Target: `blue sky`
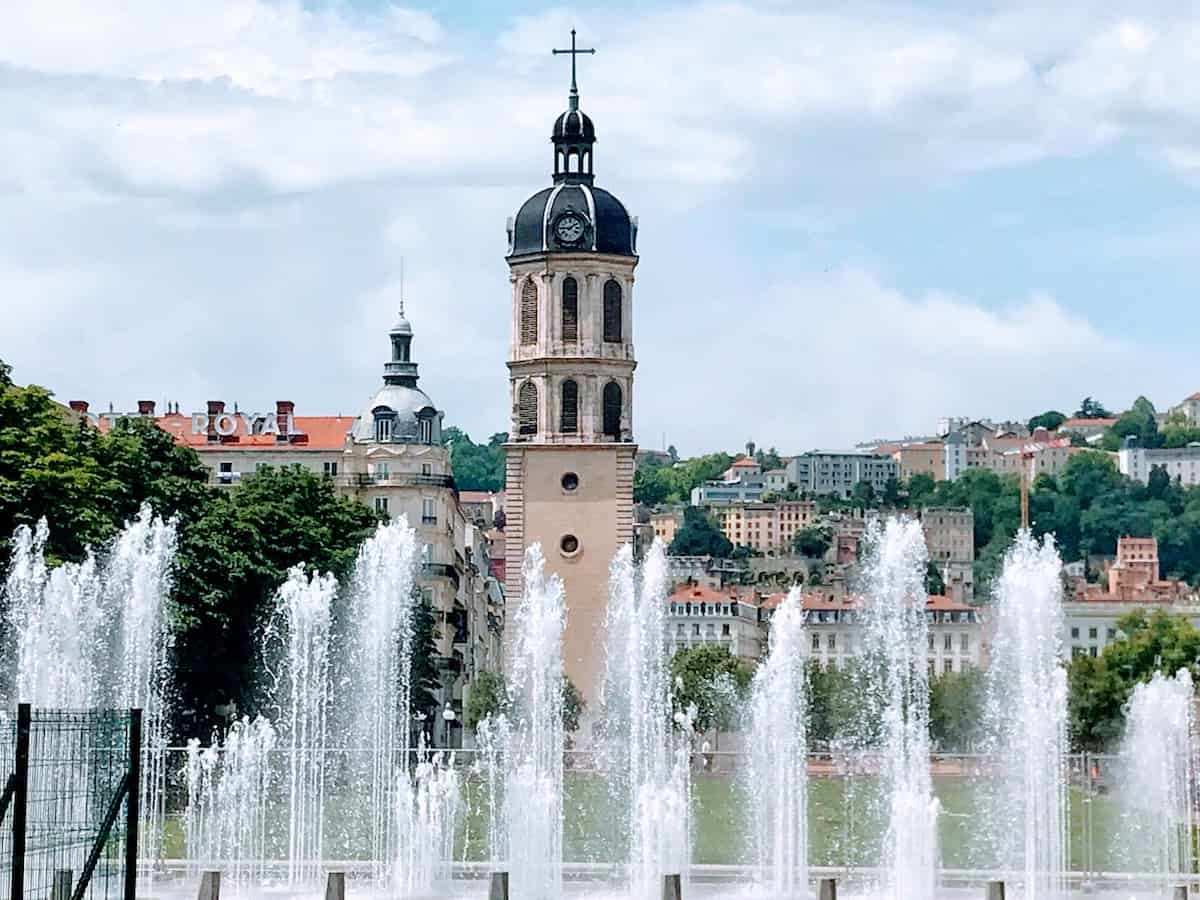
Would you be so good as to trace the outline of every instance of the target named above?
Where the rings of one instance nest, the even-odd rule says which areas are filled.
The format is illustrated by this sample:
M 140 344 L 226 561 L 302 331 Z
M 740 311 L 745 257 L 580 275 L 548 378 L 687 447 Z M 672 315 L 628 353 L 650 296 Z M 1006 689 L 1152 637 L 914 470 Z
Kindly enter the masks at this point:
M 566 102 L 567 64 L 549 55 L 574 26 L 598 54 L 580 62 L 582 104 L 598 123 L 597 177 L 640 218 L 634 337 L 639 357 L 634 428 L 641 443 L 696 452 L 756 442 L 792 452 L 879 436 L 929 432 L 941 415 L 1027 416 L 1049 407 L 1072 408 L 1085 393 L 1118 408 L 1144 392 L 1162 408 L 1200 388 L 1197 347 L 1200 222 L 1200 14 L 1188 4 L 814 4 L 766 3 L 644 4 L 298 3 L 228 0 L 186 5 L 136 0 L 109 9 L 75 0 L 47 0 L 10 12 L 0 35 L 0 297 L 0 357 L 60 396 L 128 410 L 139 399 L 174 400 L 190 411 L 217 397 L 255 410 L 291 398 L 301 413 L 356 413 L 375 389 L 398 299 L 401 256 L 423 384 L 450 420 L 479 437 L 507 427 L 505 218 L 550 178 L 549 126 Z

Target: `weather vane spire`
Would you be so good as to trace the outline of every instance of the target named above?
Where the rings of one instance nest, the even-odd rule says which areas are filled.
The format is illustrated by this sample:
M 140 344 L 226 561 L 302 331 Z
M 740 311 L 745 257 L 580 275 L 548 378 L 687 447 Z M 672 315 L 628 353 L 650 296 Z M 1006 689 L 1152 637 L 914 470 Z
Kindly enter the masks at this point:
M 399 299 L 400 315 L 402 319 L 405 315 L 404 292 L 404 270 L 405 264 L 404 257 L 401 255 L 400 262 L 400 297 Z
M 571 87 L 569 97 L 569 109 L 578 110 L 579 106 L 579 99 L 576 76 L 576 57 L 581 54 L 595 55 L 595 48 L 576 49 L 576 31 L 571 29 L 571 49 L 552 49 L 553 55 L 564 54 L 571 54 Z

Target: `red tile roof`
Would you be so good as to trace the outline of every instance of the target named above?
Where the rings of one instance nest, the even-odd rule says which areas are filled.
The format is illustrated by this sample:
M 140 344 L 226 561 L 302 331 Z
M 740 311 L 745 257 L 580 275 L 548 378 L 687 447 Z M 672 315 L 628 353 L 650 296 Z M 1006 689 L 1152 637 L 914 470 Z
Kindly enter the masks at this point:
M 824 594 L 804 592 L 802 596 L 802 605 L 805 610 L 824 610 L 857 609 L 863 606 L 861 597 L 851 594 L 846 594 L 836 598 Z M 970 605 L 956 602 L 951 598 L 943 595 L 930 595 L 926 608 L 935 611 L 967 611 L 973 609 Z M 777 592 L 766 596 L 761 604 L 764 609 L 773 609 L 782 603 L 787 594 L 786 592 Z
M 193 432 L 192 417 L 180 413 L 155 417 L 156 424 L 175 438 L 176 442 L 202 452 L 207 451 L 259 450 L 277 447 L 287 450 L 341 450 L 344 446 L 346 435 L 356 419 L 352 416 L 292 416 L 291 430 L 300 434 L 289 442 L 278 442 L 276 434 L 248 434 L 244 421 L 240 416 L 234 417 L 235 427 L 234 435 L 219 441 L 209 442 L 207 434 Z
M 732 587 L 721 590 L 714 589 L 703 585 L 684 584 L 678 587 L 667 599 L 674 602 L 737 602 L 758 604 L 758 597 L 756 592 L 749 588 L 736 588 Z
M 460 502 L 465 504 L 468 503 L 486 503 L 491 501 L 495 495 L 493 493 L 485 491 L 460 491 Z
M 1118 420 L 1114 417 L 1112 418 L 1068 418 L 1059 426 L 1060 430 L 1064 428 L 1088 426 L 1089 427 L 1109 427 Z

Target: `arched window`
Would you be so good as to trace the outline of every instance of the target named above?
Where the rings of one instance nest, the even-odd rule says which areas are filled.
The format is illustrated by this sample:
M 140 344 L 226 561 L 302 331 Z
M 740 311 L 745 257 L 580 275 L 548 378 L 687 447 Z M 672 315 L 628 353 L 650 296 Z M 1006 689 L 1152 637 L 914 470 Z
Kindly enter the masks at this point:
M 562 341 L 578 341 L 578 286 L 576 280 L 569 276 L 562 281 Z
M 603 338 L 604 342 L 618 343 L 622 342 L 622 292 L 620 284 L 615 279 L 609 279 L 605 284 L 603 294 Z
M 522 289 L 520 308 L 520 344 L 525 345 L 537 343 L 538 330 L 537 289 L 532 279 L 527 279 Z
M 538 396 L 536 387 L 531 381 L 527 381 L 519 388 L 518 399 L 518 435 L 536 435 L 538 428 Z
M 578 432 L 578 386 L 576 381 L 569 379 L 562 382 L 561 394 L 560 432 L 571 434 Z
M 602 402 L 603 433 L 608 437 L 619 439 L 621 434 L 622 390 L 618 384 L 611 381 L 604 386 Z

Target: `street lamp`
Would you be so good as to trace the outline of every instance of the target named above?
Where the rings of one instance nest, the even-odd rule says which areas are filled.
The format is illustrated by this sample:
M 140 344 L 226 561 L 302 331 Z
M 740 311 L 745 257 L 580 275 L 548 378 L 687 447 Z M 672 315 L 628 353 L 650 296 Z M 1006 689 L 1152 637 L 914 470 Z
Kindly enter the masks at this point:
M 444 724 L 444 741 L 447 748 L 451 747 L 451 730 L 453 722 L 456 720 L 456 714 L 448 700 L 442 712 L 442 717 Z

